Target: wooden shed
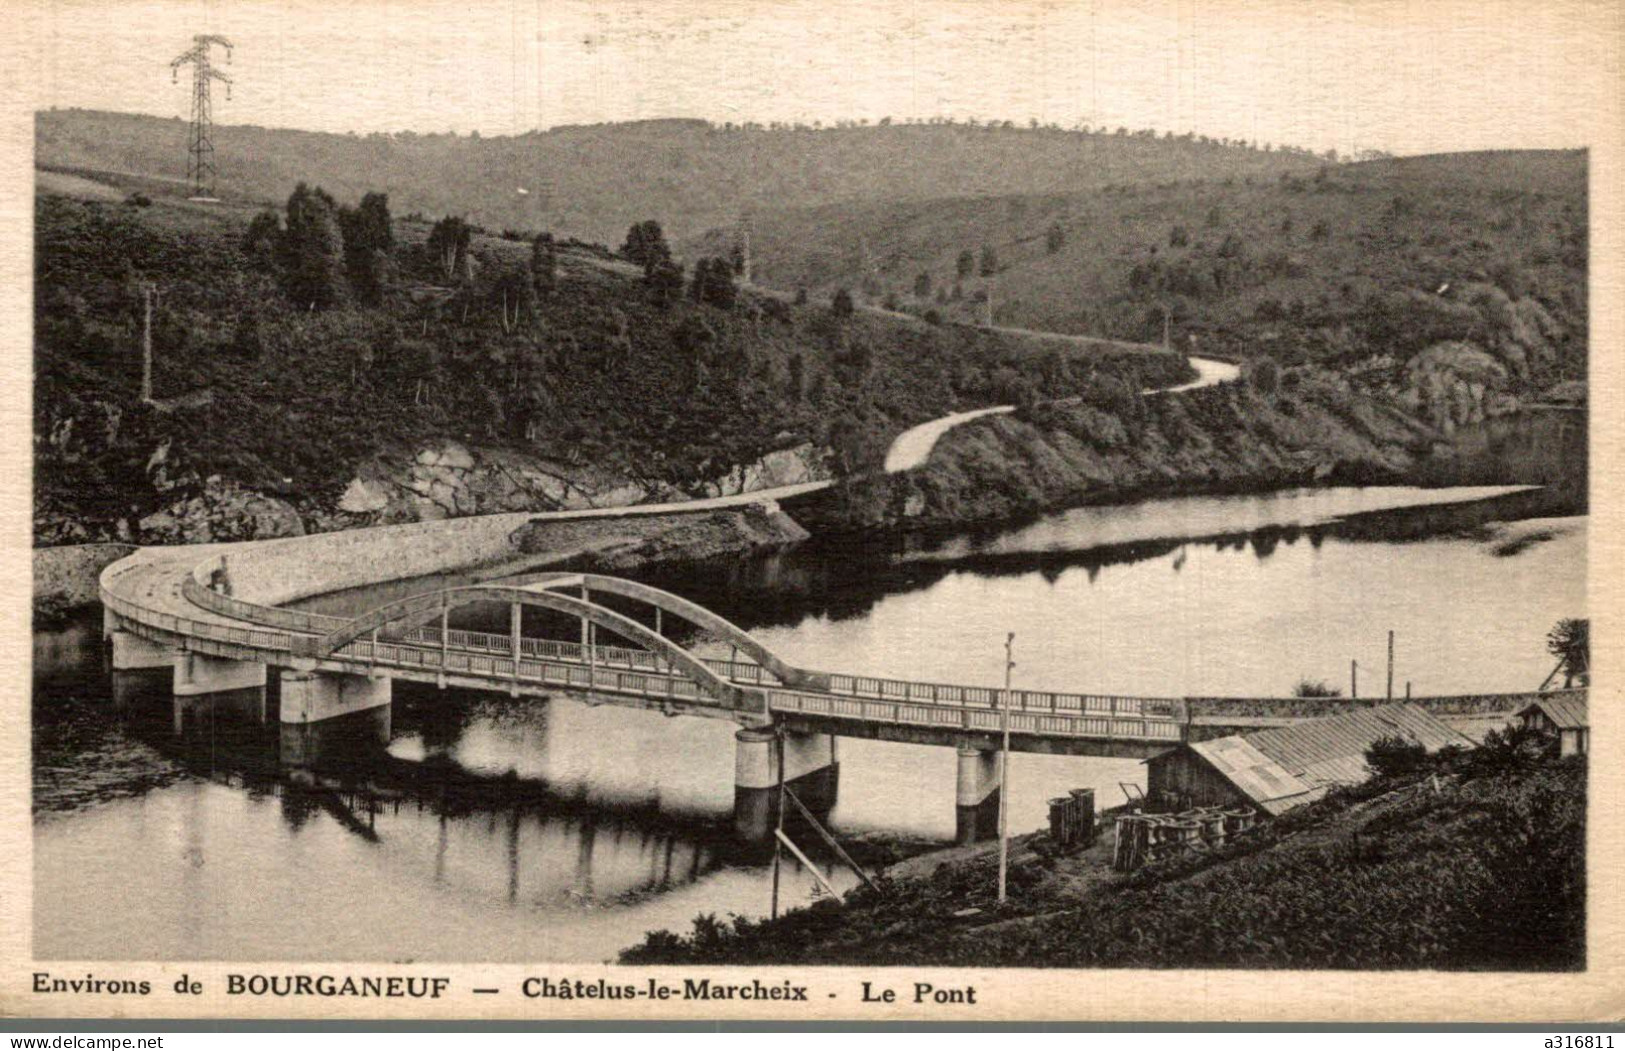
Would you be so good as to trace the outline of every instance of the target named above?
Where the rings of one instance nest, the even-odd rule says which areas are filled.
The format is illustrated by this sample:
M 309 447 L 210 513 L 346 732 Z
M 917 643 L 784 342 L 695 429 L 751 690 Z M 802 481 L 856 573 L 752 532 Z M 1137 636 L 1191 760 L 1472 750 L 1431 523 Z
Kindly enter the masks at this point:
M 1364 752 L 1379 738 L 1397 736 L 1421 743 L 1430 753 L 1451 744 L 1470 749 L 1474 743 L 1421 708 L 1407 703 L 1353 709 L 1342 714 L 1246 734 L 1183 745 L 1148 760 L 1148 796 L 1182 807 L 1213 805 L 1251 806 L 1272 816 L 1320 797 L 1335 785 L 1359 783 L 1369 778 Z
M 1588 753 L 1589 735 L 1586 695 L 1580 691 L 1566 691 L 1543 697 L 1519 711 L 1516 716 L 1524 725 L 1556 734 L 1559 740 L 1560 755 L 1565 756 Z

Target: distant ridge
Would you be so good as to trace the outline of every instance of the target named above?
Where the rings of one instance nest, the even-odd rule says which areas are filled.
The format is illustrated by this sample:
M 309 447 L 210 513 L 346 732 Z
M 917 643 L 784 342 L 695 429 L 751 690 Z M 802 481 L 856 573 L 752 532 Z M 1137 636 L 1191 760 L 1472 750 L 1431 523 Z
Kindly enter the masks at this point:
M 817 207 L 843 201 L 896 201 L 968 196 L 1079 192 L 1115 184 L 1202 178 L 1274 178 L 1285 172 L 1305 172 L 1323 162 L 1305 153 L 1259 150 L 1192 137 L 961 124 L 899 124 L 770 130 L 718 127 L 693 119 L 674 118 L 617 124 L 569 126 L 512 137 L 402 134 L 349 135 L 236 125 L 216 126 L 221 196 L 280 203 L 300 180 L 319 184 L 340 199 L 355 199 L 368 190 L 386 190 L 396 214 L 460 214 L 489 228 L 545 229 L 616 245 L 633 221 L 654 217 L 679 240 L 736 220 L 743 212 Z M 40 112 L 36 122 L 36 162 L 44 166 L 172 178 L 184 175 L 186 123 L 154 116 L 71 109 Z

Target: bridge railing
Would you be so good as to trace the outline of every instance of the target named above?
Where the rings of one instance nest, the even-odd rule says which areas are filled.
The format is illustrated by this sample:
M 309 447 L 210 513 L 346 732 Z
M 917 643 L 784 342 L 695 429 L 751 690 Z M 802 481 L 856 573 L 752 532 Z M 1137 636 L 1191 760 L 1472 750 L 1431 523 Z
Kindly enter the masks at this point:
M 517 665 L 510 654 L 506 656 L 463 650 L 447 650 L 442 657 L 440 648 L 404 643 L 358 639 L 335 650 L 333 657 L 378 665 L 441 671 L 537 685 L 551 685 L 628 693 L 653 699 L 702 700 L 697 683 L 679 675 L 641 672 L 601 666 L 594 667 L 545 659 L 527 660 L 522 656 Z
M 996 709 L 920 699 L 906 700 L 782 690 L 768 690 L 769 709 L 776 713 L 813 715 L 833 718 L 975 732 L 998 733 L 1003 727 L 1003 713 Z M 1182 723 L 1165 717 L 1140 717 L 1086 712 L 1081 709 L 1023 710 L 1012 708 L 1009 717 L 1011 733 L 1034 735 L 1178 743 L 1183 737 Z
M 586 647 L 576 643 L 529 637 L 521 638 L 522 655 L 586 664 L 646 670 L 663 674 L 671 672 L 669 664 L 653 651 L 625 647 L 603 646 Z M 453 629 L 447 631 L 447 644 L 451 648 L 512 656 L 512 636 Z M 766 669 L 752 662 L 717 658 L 700 658 L 710 669 L 723 677 L 738 682 L 765 685 L 778 685 L 780 680 Z M 439 627 L 420 627 L 380 633 L 380 637 L 421 645 L 440 646 L 441 640 Z
M 1011 694 L 1011 711 L 1055 714 L 1070 713 L 1166 720 L 1183 720 L 1184 702 L 1176 698 L 1156 698 L 1014 690 Z M 951 705 L 997 710 L 1005 692 L 1000 689 L 835 674 L 830 676 L 831 692 L 839 695 L 897 701 L 915 701 L 939 705 Z
M 292 635 L 259 628 L 242 628 L 191 619 L 148 609 L 104 591 L 102 598 L 104 606 L 121 617 L 172 634 L 200 638 L 258 649 L 287 651 L 292 649 Z

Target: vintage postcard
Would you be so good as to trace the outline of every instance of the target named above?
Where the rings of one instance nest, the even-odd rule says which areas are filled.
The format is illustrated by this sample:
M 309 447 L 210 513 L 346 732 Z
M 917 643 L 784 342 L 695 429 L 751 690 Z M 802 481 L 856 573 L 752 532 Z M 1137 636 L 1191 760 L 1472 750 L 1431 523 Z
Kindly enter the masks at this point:
M 1625 1014 L 1620 718 L 1621 10 L 1619 4 L 1102 0 L 378 3 L 21 0 L 9 7 L 4 96 L 4 566 L 0 1015 L 128 1018 L 1589 1021 Z

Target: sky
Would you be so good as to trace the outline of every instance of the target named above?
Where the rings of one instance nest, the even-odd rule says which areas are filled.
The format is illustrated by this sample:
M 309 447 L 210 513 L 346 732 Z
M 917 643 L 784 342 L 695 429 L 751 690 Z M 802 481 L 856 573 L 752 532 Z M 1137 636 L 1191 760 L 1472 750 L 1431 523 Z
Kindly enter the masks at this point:
M 216 122 L 360 133 L 403 130 L 504 135 L 568 124 L 689 115 L 720 122 L 952 117 L 1154 128 L 1350 152 L 1373 148 L 1402 154 L 1493 148 L 1583 146 L 1598 113 L 1615 111 L 1619 89 L 1619 4 L 1572 0 L 1134 0 L 662 0 L 319 0 L 172 0 L 168 2 L 24 0 L 18 16 L 37 43 L 31 80 L 38 108 L 73 106 L 185 117 L 189 88 L 172 82 L 169 64 L 201 32 L 232 39 L 232 99 L 215 96 Z

